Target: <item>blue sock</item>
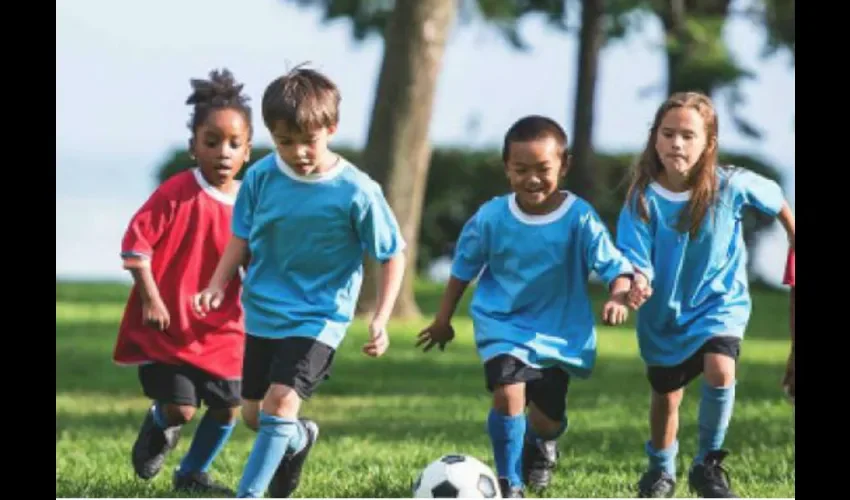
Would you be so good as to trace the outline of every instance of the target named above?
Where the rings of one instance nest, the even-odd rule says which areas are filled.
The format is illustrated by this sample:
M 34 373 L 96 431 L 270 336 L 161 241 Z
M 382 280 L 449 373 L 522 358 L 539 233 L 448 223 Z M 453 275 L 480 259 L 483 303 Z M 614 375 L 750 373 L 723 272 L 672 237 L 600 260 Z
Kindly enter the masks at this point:
M 167 429 L 169 426 L 166 417 L 164 413 L 164 403 L 156 402 L 153 407 L 153 419 L 155 424 L 161 429 Z
M 526 419 L 525 415 L 508 416 L 498 413 L 495 409 L 491 409 L 488 416 L 488 432 L 491 439 L 498 476 L 507 478 L 511 486 L 522 486 L 521 465 L 523 442 L 526 429 Z
M 195 432 L 189 451 L 181 462 L 177 472 L 178 475 L 186 475 L 193 472 L 207 472 L 213 461 L 228 440 L 236 423 L 224 424 L 217 421 L 208 409 Z
M 649 470 L 656 470 L 658 469 L 666 471 L 671 477 L 676 478 L 676 458 L 678 451 L 678 441 L 674 441 L 672 445 L 665 449 L 661 450 L 657 450 L 652 446 L 651 441 L 646 441 L 645 450 L 649 459 Z
M 286 418 L 269 415 L 260 410 L 259 419 L 260 428 L 244 469 L 242 477 L 238 487 L 237 496 L 241 498 L 246 497 L 259 498 L 263 496 L 282 458 L 288 450 L 300 450 L 306 442 L 306 431 L 297 419 Z
M 710 451 L 719 450 L 722 446 L 732 416 L 735 397 L 735 383 L 726 387 L 713 387 L 703 380 L 702 391 L 702 397 L 700 403 L 698 420 L 699 434 L 699 447 L 693 464 L 702 463 L 705 457 Z
M 561 424 L 559 428 L 554 434 L 545 436 L 538 433 L 534 430 L 531 424 L 527 418 L 527 432 L 530 438 L 537 441 L 546 441 L 555 440 L 565 433 L 568 428 L 568 419 L 565 417 Z

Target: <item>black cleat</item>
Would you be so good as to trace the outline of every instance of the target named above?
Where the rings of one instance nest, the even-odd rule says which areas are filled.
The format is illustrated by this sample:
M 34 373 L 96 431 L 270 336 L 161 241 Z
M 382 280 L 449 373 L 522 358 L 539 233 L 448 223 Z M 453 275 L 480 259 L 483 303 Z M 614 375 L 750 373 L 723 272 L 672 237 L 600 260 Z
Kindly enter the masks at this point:
M 737 496 L 731 489 L 731 484 L 728 472 L 721 465 L 723 460 L 729 453 L 724 450 L 716 450 L 708 453 L 704 459 L 703 463 L 694 465 L 689 472 L 688 481 L 691 490 L 701 498 L 737 498 Z
M 299 419 L 307 433 L 307 442 L 303 449 L 297 453 L 287 453 L 281 461 L 273 477 L 268 490 L 270 498 L 287 498 L 295 491 L 298 486 L 302 470 L 311 449 L 317 440 L 319 433 L 319 427 L 314 421 L 306 419 Z
M 132 461 L 134 469 L 138 477 L 147 480 L 152 478 L 159 473 L 169 452 L 177 445 L 180 435 L 181 426 L 173 426 L 163 430 L 156 425 L 153 415 L 154 408 L 152 406 L 146 415 L 132 450 Z
M 501 476 L 498 480 L 502 499 L 503 498 L 523 498 L 525 497 L 523 489 L 521 486 L 510 486 L 508 479 Z
M 544 489 L 549 486 L 559 455 L 556 440 L 539 440 L 526 436 L 524 443 L 522 461 L 522 471 L 523 481 L 532 488 L 539 489 Z
M 667 472 L 660 469 L 653 469 L 644 473 L 638 483 L 638 498 L 669 498 L 674 495 L 676 487 L 676 480 Z
M 181 476 L 176 470 L 173 479 L 173 488 L 177 491 L 185 492 L 195 494 L 211 495 L 218 498 L 224 498 L 235 497 L 236 493 L 231 489 L 223 485 L 212 480 L 208 473 L 202 472 L 192 472 Z

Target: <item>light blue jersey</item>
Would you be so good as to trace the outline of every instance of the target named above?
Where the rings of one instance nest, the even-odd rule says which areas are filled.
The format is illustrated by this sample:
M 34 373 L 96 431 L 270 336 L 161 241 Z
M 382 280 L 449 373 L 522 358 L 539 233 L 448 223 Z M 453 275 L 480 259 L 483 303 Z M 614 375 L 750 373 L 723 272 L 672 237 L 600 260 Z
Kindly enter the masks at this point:
M 351 322 L 362 282 L 364 252 L 379 261 L 386 261 L 403 250 L 405 245 L 396 220 L 383 195 L 380 186 L 364 173 L 342 158 L 331 171 L 317 176 L 300 177 L 273 152 L 258 162 L 246 174 L 235 203 L 233 217 L 233 234 L 248 241 L 251 258 L 243 283 L 242 301 L 245 310 L 246 332 L 259 337 L 278 338 L 297 336 L 313 338 L 336 349 Z
M 459 280 L 470 281 L 481 275 L 470 306 L 479 356 L 485 361 L 502 354 L 511 355 L 536 368 L 559 366 L 582 379 L 589 376 L 595 364 L 597 343 L 594 316 L 587 288 L 590 272 L 594 271 L 609 285 L 617 276 L 632 273 L 632 267 L 617 249 L 606 228 L 592 207 L 585 201 L 567 192 L 567 198 L 556 211 L 536 217 L 522 212 L 513 194 L 495 198 L 484 204 L 464 226 L 457 245 L 451 274 Z
M 776 216 L 783 206 L 784 198 L 780 185 L 747 170 L 718 168 L 719 192 L 716 204 L 706 215 L 700 232 L 695 239 L 676 230 L 680 212 L 687 204 L 689 193 L 674 193 L 653 182 L 645 192 L 650 216 L 647 224 L 628 205 L 621 211 L 617 232 L 617 244 L 637 269 L 649 278 L 654 293 L 638 312 L 637 331 L 641 356 L 648 365 L 675 366 L 689 358 L 712 336 L 729 336 L 742 338 L 750 316 L 751 306 L 746 268 L 747 254 L 742 232 L 742 210 L 746 207 L 753 207 L 770 216 Z

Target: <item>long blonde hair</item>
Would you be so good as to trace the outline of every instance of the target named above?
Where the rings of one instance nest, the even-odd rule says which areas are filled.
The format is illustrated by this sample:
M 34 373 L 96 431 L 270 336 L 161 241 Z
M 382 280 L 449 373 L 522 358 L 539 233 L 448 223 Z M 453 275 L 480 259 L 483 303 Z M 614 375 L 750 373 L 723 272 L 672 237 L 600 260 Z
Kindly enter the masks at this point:
M 719 187 L 716 173 L 717 167 L 717 150 L 718 122 L 714 105 L 708 96 L 697 92 L 680 92 L 672 95 L 660 106 L 656 113 L 645 148 L 633 169 L 631 183 L 626 197 L 627 201 L 643 221 L 649 222 L 649 215 L 645 192 L 647 188 L 664 170 L 656 150 L 657 135 L 661 123 L 667 112 L 674 108 L 687 107 L 694 109 L 700 114 L 705 123 L 706 145 L 701 156 L 687 177 L 687 186 L 691 193 L 687 206 L 681 213 L 677 229 L 681 232 L 689 232 L 692 237 L 696 236 L 706 215 L 715 202 Z

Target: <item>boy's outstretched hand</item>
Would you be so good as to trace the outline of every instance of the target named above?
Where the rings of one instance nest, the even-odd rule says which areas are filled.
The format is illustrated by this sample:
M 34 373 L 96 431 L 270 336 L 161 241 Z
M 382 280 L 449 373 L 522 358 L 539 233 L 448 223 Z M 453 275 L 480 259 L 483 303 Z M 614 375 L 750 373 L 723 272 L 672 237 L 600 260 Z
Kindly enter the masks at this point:
M 421 331 L 418 335 L 418 340 L 416 344 L 417 348 L 424 345 L 423 352 L 427 352 L 437 344 L 441 351 L 445 351 L 445 345 L 453 340 L 455 333 L 450 323 L 436 321 Z
M 626 305 L 627 293 L 623 293 L 611 298 L 604 304 L 602 316 L 603 323 L 609 326 L 614 326 L 624 323 L 628 316 L 628 308 Z

